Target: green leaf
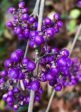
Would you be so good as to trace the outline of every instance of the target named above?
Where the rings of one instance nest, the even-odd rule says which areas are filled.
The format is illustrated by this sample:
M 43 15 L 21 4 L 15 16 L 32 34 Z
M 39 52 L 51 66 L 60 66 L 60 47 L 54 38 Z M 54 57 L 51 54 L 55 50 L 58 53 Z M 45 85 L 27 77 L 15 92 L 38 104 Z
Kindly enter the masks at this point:
M 79 9 L 73 9 L 70 13 L 70 17 L 73 17 L 71 18 L 76 19 L 81 13 Z
M 28 108 L 28 105 L 24 105 L 26 106 L 21 107 L 18 112 L 26 111 L 27 112 Z
M 68 28 L 70 32 L 74 32 L 74 31 L 76 27 L 76 20 L 71 20 L 69 24 L 68 23 Z

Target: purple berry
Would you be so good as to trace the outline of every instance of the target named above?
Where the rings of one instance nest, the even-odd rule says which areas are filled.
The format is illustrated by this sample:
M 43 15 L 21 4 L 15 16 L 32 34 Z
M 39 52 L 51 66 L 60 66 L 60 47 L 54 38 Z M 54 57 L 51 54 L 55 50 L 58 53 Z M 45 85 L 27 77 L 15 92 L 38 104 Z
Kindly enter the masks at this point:
M 19 77 L 19 73 L 18 69 L 10 69 L 8 72 L 9 77 L 12 79 L 17 79 Z
M 15 12 L 15 8 L 14 7 L 10 7 L 8 10 L 9 13 L 13 14 Z
M 29 21 L 30 24 L 34 23 L 36 20 L 37 19 L 32 16 L 30 16 L 28 21 Z
M 27 67 L 28 71 L 32 71 L 36 68 L 36 64 L 32 61 L 29 61 L 27 65 Z
M 5 68 L 8 68 L 12 66 L 12 60 L 10 59 L 6 59 L 8 60 L 5 60 L 4 64 Z
M 19 8 L 23 9 L 25 6 L 25 2 L 20 2 L 19 4 Z
M 37 81 L 32 81 L 31 85 L 31 89 L 35 91 L 37 91 L 39 89 L 40 85 L 40 83 L 36 80 Z
M 59 20 L 60 18 L 60 16 L 57 12 L 55 15 L 54 13 L 54 18 L 55 20 Z
M 55 91 L 57 91 L 57 92 L 62 90 L 62 86 L 63 85 L 59 84 L 54 87 Z
M 63 57 L 59 58 L 57 61 L 57 65 L 61 67 L 62 66 L 66 66 L 66 59 Z
M 3 77 L 6 77 L 8 74 L 6 70 L 3 70 L 1 73 L 2 78 Z
M 36 35 L 38 36 L 35 36 L 34 40 L 35 44 L 39 46 L 40 45 L 44 43 L 44 39 L 43 36 L 42 36 Z
M 63 27 L 63 22 L 62 21 L 58 21 L 57 24 L 57 25 L 59 28 Z
M 45 18 L 44 23 L 46 25 L 51 25 L 52 24 L 52 20 L 49 18 Z
M 53 36 L 54 38 L 54 28 L 49 28 L 46 30 L 46 34 L 47 36 L 52 38 Z
M 52 81 L 54 78 L 54 76 L 50 73 L 52 72 L 50 72 L 46 74 L 46 78 L 48 81 Z
M 23 22 L 24 20 L 28 20 L 29 16 L 27 14 L 23 14 L 22 17 Z
M 13 28 L 13 24 L 10 20 L 9 22 L 7 22 L 6 26 L 9 28 Z

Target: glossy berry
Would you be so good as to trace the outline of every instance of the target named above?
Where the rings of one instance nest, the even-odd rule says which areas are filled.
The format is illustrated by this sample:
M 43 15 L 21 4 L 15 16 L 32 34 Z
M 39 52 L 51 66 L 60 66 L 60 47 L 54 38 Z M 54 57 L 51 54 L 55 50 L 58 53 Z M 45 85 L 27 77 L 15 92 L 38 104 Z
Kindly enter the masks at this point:
M 21 8 L 21 9 L 25 7 L 25 3 L 24 2 L 20 2 L 19 4 L 19 8 Z
M 26 66 L 29 62 L 30 61 L 29 58 L 24 58 L 22 61 L 23 66 Z
M 48 28 L 46 31 L 46 35 L 49 37 L 54 37 L 54 29 L 52 28 Z
M 59 28 L 63 27 L 63 22 L 62 21 L 58 21 L 57 24 L 57 25 Z
M 56 67 L 51 67 L 50 72 L 53 74 L 51 75 L 57 76 L 59 72 L 58 68 Z
M 54 78 L 54 76 L 50 73 L 52 72 L 50 72 L 46 74 L 46 78 L 48 81 L 52 81 Z
M 40 85 L 41 84 L 37 81 L 32 81 L 31 85 L 31 89 L 35 91 L 37 91 L 39 89 Z
M 20 49 L 16 50 L 16 51 L 12 53 L 10 59 L 11 57 L 12 62 L 18 62 L 23 58 L 24 52 Z
M 30 35 L 29 29 L 25 29 L 24 32 L 24 36 L 27 38 L 29 38 L 29 33 Z
M 2 78 L 3 77 L 6 77 L 8 74 L 6 70 L 3 70 L 1 73 Z
M 19 73 L 18 69 L 10 69 L 8 72 L 9 77 L 12 79 L 17 79 L 19 77 Z
M 34 23 L 36 19 L 32 16 L 30 16 L 28 21 L 29 21 L 30 24 Z
M 16 27 L 15 30 L 16 28 L 15 33 L 18 34 L 22 33 L 22 31 L 21 27 Z
M 62 50 L 61 50 L 60 54 L 64 56 L 64 57 L 68 57 L 69 55 L 69 51 L 65 49 L 64 49 Z
M 44 23 L 46 25 L 51 25 L 52 23 L 51 19 L 47 18 L 45 18 Z
M 23 8 L 22 11 L 22 13 L 28 13 L 29 11 L 29 9 L 27 8 Z
M 13 14 L 15 12 L 15 8 L 14 7 L 10 7 L 8 10 L 9 13 Z
M 9 96 L 8 98 L 7 96 L 7 101 L 8 103 L 12 103 L 13 102 L 13 98 Z
M 61 19 L 60 18 L 60 15 L 57 13 L 54 14 L 54 19 L 57 20 Z
M 18 87 L 15 87 L 13 90 L 14 93 L 19 93 L 20 91 Z
M 22 20 L 28 20 L 29 16 L 27 14 L 23 14 L 22 16 Z
M 36 65 L 33 61 L 29 61 L 26 67 L 27 67 L 28 71 L 33 71 L 35 69 Z
M 7 22 L 6 26 L 9 28 L 13 28 L 13 24 L 10 20 L 9 22 Z
M 57 85 L 56 85 L 54 89 L 56 90 L 54 91 L 61 91 L 62 90 L 62 86 L 63 85 L 59 84 Z
M 44 38 L 42 36 L 38 35 L 39 36 L 35 36 L 34 40 L 35 44 L 39 46 L 40 45 L 44 43 Z
M 8 68 L 12 66 L 12 60 L 10 59 L 6 59 L 8 60 L 5 60 L 4 64 L 5 68 Z
M 63 57 L 62 57 L 58 59 L 57 62 L 58 66 L 66 66 L 66 59 Z

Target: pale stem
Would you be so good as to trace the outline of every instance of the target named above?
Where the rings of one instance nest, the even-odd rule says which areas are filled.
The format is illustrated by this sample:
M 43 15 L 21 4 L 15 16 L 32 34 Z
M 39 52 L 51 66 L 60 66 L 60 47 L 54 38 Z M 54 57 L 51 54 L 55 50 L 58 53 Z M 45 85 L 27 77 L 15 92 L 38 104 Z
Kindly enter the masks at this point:
M 39 13 L 38 20 L 39 18 L 38 23 L 38 31 L 41 31 L 42 23 L 43 18 L 44 8 L 45 0 L 41 0 L 40 8 Z M 29 103 L 28 112 L 33 112 L 33 107 L 35 95 L 35 92 L 31 90 L 30 95 L 30 102 Z M 33 72 L 36 73 L 37 73 L 38 64 L 37 63 L 36 70 Z M 35 60 L 36 62 L 36 59 Z M 36 75 L 37 75 L 38 74 L 36 74 Z
M 24 91 L 25 89 L 24 85 L 23 80 L 20 80 L 20 85 L 22 90 Z
M 44 11 L 45 0 L 41 0 L 40 8 L 39 12 L 39 16 L 38 25 L 38 31 L 41 31 L 42 23 L 43 19 L 43 15 Z
M 35 92 L 32 90 L 31 89 L 30 95 L 30 99 L 29 103 L 28 112 L 33 112 L 33 107 L 35 95 Z
M 25 59 L 28 52 L 29 45 L 29 41 L 28 39 L 25 51 L 24 57 Z
M 81 24 L 80 24 L 77 31 L 73 41 L 71 47 L 70 51 L 69 49 L 70 53 L 71 54 L 73 50 L 77 40 L 80 34 L 81 28 Z
M 39 6 L 40 0 L 37 0 L 35 6 L 34 10 L 33 11 L 32 15 L 34 15 L 38 16 L 39 10 Z
M 72 43 L 71 48 L 69 51 L 70 51 L 70 55 L 71 55 L 75 45 L 78 38 L 80 34 L 81 28 L 81 23 L 75 35 L 74 39 Z M 49 112 L 53 99 L 53 98 L 55 94 L 55 90 L 54 89 L 49 100 L 49 102 L 47 108 L 45 112 Z
M 29 41 L 28 39 L 27 43 L 24 55 L 24 58 L 26 58 L 28 51 L 29 45 Z M 21 89 L 24 91 L 25 89 L 24 85 L 23 80 L 21 80 L 19 81 Z
M 45 112 L 49 112 L 50 107 L 54 96 L 55 94 L 55 90 L 53 90 L 52 94 L 49 101 L 47 108 Z

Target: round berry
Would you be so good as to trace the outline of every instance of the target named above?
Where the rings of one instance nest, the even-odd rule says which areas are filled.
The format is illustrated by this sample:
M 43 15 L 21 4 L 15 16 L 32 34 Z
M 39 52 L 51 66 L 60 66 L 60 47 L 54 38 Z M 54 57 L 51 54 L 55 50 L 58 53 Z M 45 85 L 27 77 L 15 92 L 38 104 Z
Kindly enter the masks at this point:
M 9 69 L 8 74 L 11 79 L 18 79 L 19 75 L 19 73 L 18 69 Z
M 37 91 L 40 87 L 40 83 L 36 80 L 37 81 L 32 81 L 31 85 L 31 89 L 35 91 Z
M 20 2 L 19 4 L 19 8 L 23 9 L 25 6 L 25 2 Z
M 32 61 L 29 61 L 27 65 L 27 67 L 28 71 L 32 71 L 36 68 L 36 64 Z
M 10 59 L 6 59 L 8 60 L 5 60 L 4 64 L 5 68 L 8 68 L 12 66 L 12 60 Z
M 39 46 L 40 45 L 44 43 L 44 39 L 43 36 L 42 36 L 36 35 L 38 36 L 35 36 L 34 40 L 35 44 Z
M 9 22 L 7 22 L 6 26 L 9 28 L 13 28 L 13 24 L 10 20 Z
M 23 14 L 22 17 L 23 22 L 24 20 L 28 20 L 29 16 L 27 14 Z
M 55 91 L 61 91 L 62 90 L 62 86 L 63 85 L 59 84 L 54 87 Z
M 6 70 L 3 70 L 1 73 L 2 78 L 3 77 L 6 77 L 8 74 Z

